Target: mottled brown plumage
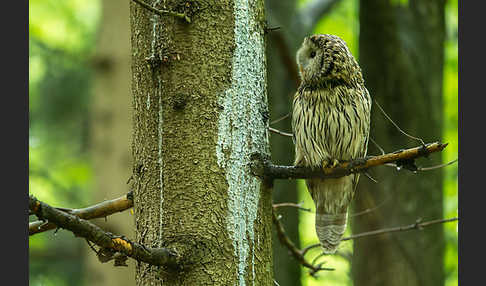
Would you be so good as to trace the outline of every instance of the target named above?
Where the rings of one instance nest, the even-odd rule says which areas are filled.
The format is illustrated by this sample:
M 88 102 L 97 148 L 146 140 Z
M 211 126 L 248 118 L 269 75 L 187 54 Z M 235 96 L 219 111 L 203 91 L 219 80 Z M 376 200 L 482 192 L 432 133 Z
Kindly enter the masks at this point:
M 297 62 L 302 82 L 293 100 L 292 126 L 294 134 L 295 152 L 295 165 L 315 167 L 334 166 L 340 161 L 350 160 L 366 156 L 370 124 L 371 99 L 365 86 L 360 67 L 350 52 L 344 41 L 337 36 L 324 34 L 311 36 L 306 38 L 297 53 Z M 354 174 L 336 179 L 310 179 L 305 181 L 316 206 L 316 232 L 324 251 L 328 253 L 335 253 L 346 227 L 347 215 L 347 209 L 353 197 L 360 174 Z

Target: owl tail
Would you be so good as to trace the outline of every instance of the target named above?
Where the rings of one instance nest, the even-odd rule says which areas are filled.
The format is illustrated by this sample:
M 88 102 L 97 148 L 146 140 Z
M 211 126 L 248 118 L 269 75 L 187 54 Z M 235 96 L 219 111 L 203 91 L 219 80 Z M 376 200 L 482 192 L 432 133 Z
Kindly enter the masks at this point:
M 347 216 L 347 211 L 344 213 L 335 214 L 323 213 L 316 213 L 315 220 L 316 233 L 322 246 L 324 253 L 328 254 L 332 254 L 336 251 L 339 244 L 344 233 L 346 228 Z
M 335 253 L 344 233 L 346 228 L 348 208 L 353 196 L 353 183 L 354 177 L 351 175 L 345 177 L 334 179 L 314 179 L 306 180 L 307 186 L 309 190 L 316 207 L 315 226 L 317 235 L 323 249 L 324 253 L 329 254 Z

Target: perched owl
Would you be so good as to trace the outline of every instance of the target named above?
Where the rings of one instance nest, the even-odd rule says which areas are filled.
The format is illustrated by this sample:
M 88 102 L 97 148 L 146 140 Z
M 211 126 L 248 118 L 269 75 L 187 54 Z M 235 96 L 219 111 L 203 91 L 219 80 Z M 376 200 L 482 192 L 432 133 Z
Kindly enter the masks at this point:
M 324 167 L 333 167 L 341 161 L 350 160 L 366 156 L 370 125 L 371 98 L 365 86 L 360 67 L 342 39 L 333 35 L 324 34 L 307 37 L 298 51 L 296 57 L 301 79 L 301 83 L 294 97 L 293 103 L 292 122 L 296 155 L 294 165 L 319 168 Z M 346 227 L 348 207 L 354 195 L 355 190 L 359 177 L 359 173 L 335 179 L 309 179 L 305 182 L 316 207 L 316 216 L 315 220 L 316 232 L 325 253 L 334 253 L 341 240 Z

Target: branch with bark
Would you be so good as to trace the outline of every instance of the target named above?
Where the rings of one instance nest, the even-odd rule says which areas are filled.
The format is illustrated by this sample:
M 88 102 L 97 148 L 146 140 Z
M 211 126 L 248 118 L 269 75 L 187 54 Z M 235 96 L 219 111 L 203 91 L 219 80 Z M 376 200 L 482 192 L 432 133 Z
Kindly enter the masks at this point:
M 181 263 L 181 256 L 173 251 L 163 248 L 149 248 L 129 240 L 122 236 L 118 236 L 108 233 L 84 219 L 105 217 L 117 212 L 121 212 L 133 207 L 133 195 L 131 191 L 124 196 L 85 208 L 79 209 L 54 208 L 30 196 L 29 208 L 31 213 L 37 215 L 40 220 L 29 224 L 29 235 L 31 235 L 55 228 L 62 228 L 72 231 L 75 235 L 83 237 L 99 246 L 101 250 L 95 251 L 102 263 L 114 259 L 118 265 L 123 265 L 123 258 L 127 256 L 152 265 L 162 265 L 175 266 Z M 448 145 L 436 142 L 417 147 L 377 156 L 372 156 L 348 162 L 343 162 L 332 168 L 315 169 L 300 167 L 274 165 L 268 160 L 260 157 L 258 153 L 252 155 L 253 163 L 251 167 L 255 175 L 272 179 L 292 179 L 317 177 L 322 178 L 336 178 L 359 172 L 363 172 L 372 167 L 392 163 L 396 165 L 413 171 L 417 170 L 413 160 L 433 153 L 441 151 Z M 325 268 L 310 262 L 305 259 L 305 254 L 312 248 L 319 246 L 318 244 L 309 246 L 302 250 L 297 249 L 293 243 L 287 236 L 283 227 L 276 214 L 276 209 L 284 205 L 276 203 L 273 207 L 273 221 L 276 227 L 280 242 L 288 248 L 293 256 L 305 267 L 309 268 L 311 276 L 322 270 L 334 270 L 330 268 Z M 422 223 L 417 222 L 410 226 L 379 230 L 355 235 L 344 239 L 342 241 L 368 236 L 397 231 L 403 231 L 413 229 L 419 229 L 433 224 L 457 220 L 457 218 L 446 220 L 439 220 Z
M 100 247 L 100 251 L 97 251 L 100 261 L 104 262 L 117 258 L 115 254 L 119 253 L 123 256 L 127 256 L 139 261 L 158 266 L 164 266 L 175 267 L 181 264 L 182 258 L 178 253 L 173 250 L 162 248 L 151 248 L 129 240 L 123 236 L 118 236 L 105 231 L 92 223 L 77 216 L 50 206 L 40 201 L 31 195 L 29 198 L 29 211 L 34 214 L 41 220 L 48 221 L 60 228 L 66 229 L 72 232 L 78 237 L 82 237 L 92 242 Z
M 327 270 L 331 271 L 335 269 L 331 268 L 327 268 L 321 267 L 321 264 L 315 265 L 307 261 L 304 256 L 305 254 L 304 252 L 298 249 L 286 234 L 284 229 L 276 213 L 276 209 L 277 208 L 273 207 L 272 215 L 273 217 L 273 221 L 276 227 L 278 237 L 280 242 L 287 247 L 294 258 L 301 264 L 305 267 L 310 269 L 311 271 L 310 273 L 312 276 L 319 271 L 323 270 Z
M 409 225 L 386 228 L 355 234 L 347 237 L 343 237 L 340 241 L 345 241 L 352 240 L 356 239 L 384 234 L 396 232 L 402 232 L 412 230 L 421 230 L 426 227 L 432 226 L 432 225 L 458 221 L 459 219 L 457 216 L 452 218 L 444 219 L 438 219 L 422 222 L 422 219 L 417 219 L 415 223 Z M 306 248 L 307 251 L 313 248 L 319 247 L 321 245 L 317 243 L 311 245 Z
M 87 220 L 106 217 L 115 213 L 127 210 L 133 207 L 133 192 L 131 191 L 127 193 L 127 194 L 115 199 L 104 201 L 89 207 L 78 209 L 54 208 L 58 210 L 78 217 Z M 58 228 L 56 224 L 50 221 L 42 221 L 40 220 L 29 223 L 29 236 Z M 272 206 L 276 209 L 282 207 L 294 207 L 310 212 L 311 210 L 292 203 L 279 203 Z
M 370 168 L 387 164 L 394 163 L 397 168 L 403 168 L 415 172 L 420 169 L 415 165 L 414 160 L 420 157 L 427 157 L 429 154 L 441 151 L 448 145 L 437 142 L 416 147 L 377 156 L 369 156 L 364 158 L 346 162 L 342 162 L 333 168 L 313 168 L 273 165 L 267 158 L 263 158 L 257 153 L 252 154 L 252 163 L 251 167 L 254 174 L 267 180 L 280 179 L 300 179 L 317 178 L 336 178 L 346 176 L 353 173 L 364 172 Z M 298 249 L 286 234 L 284 229 L 276 213 L 276 208 L 284 205 L 280 204 L 273 207 L 273 221 L 276 227 L 278 237 L 280 242 L 289 249 L 292 256 L 301 264 L 305 267 L 310 269 L 310 275 L 314 276 L 318 271 L 325 270 L 334 270 L 331 268 L 325 268 L 321 267 L 322 263 L 316 263 L 317 260 L 324 255 L 320 254 L 310 262 L 305 257 L 309 250 L 319 246 L 319 244 L 314 244 L 302 249 Z M 420 229 L 434 224 L 457 221 L 458 217 L 449 219 L 441 219 L 425 222 L 418 220 L 412 225 L 381 229 L 353 235 L 342 239 L 344 241 L 365 237 L 394 232 Z M 285 206 L 293 206 L 301 209 L 299 205 L 286 204 Z
M 184 13 L 175 12 L 175 11 L 157 9 L 151 6 L 143 1 L 139 0 L 131 0 L 134 2 L 138 4 L 142 7 L 151 12 L 160 16 L 168 15 L 184 20 L 188 23 L 191 23 L 191 19 L 186 10 Z M 187 2 L 185 6 L 185 8 L 190 6 L 189 2 Z
M 80 218 L 88 220 L 98 218 L 106 217 L 113 214 L 118 212 L 122 212 L 132 207 L 133 207 L 133 192 L 131 191 L 125 195 L 118 198 L 102 202 L 95 205 L 80 209 L 76 209 L 56 208 L 57 209 L 79 217 Z M 37 221 L 29 223 L 29 236 L 46 231 L 57 228 L 57 225 L 52 222 Z
M 442 151 L 447 145 L 447 143 L 444 144 L 437 142 L 408 149 L 402 149 L 391 153 L 375 156 L 370 156 L 363 158 L 350 161 L 341 162 L 335 167 L 313 168 L 309 167 L 283 166 L 272 164 L 267 158 L 263 158 L 259 153 L 252 154 L 252 165 L 251 163 L 252 172 L 257 176 L 269 179 L 297 179 L 320 178 L 337 178 L 349 175 L 355 173 L 364 172 L 370 168 L 391 163 L 395 163 L 398 168 L 402 168 L 410 170 L 414 172 L 418 170 L 414 160 L 421 157 L 427 157 L 429 154 Z

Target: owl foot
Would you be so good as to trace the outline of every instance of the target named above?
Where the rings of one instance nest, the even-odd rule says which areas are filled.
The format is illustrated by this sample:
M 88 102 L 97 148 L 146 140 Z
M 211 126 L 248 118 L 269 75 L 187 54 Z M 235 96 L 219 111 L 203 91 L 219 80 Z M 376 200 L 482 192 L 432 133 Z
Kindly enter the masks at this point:
M 330 159 L 328 160 L 323 160 L 322 165 L 323 168 L 333 168 L 335 167 L 340 163 L 339 160 L 335 159 Z

